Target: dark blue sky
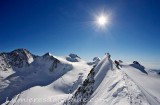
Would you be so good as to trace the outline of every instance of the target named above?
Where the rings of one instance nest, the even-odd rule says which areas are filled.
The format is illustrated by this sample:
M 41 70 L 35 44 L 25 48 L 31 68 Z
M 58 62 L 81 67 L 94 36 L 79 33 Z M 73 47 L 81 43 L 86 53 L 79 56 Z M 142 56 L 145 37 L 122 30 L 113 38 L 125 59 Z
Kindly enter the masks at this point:
M 25 48 L 29 50 L 33 53 L 41 55 L 46 52 L 50 52 L 54 55 L 67 55 L 72 52 L 77 54 L 83 58 L 89 60 L 96 56 L 103 56 L 105 52 L 110 52 L 114 59 L 121 59 L 127 61 L 137 60 L 142 61 L 147 63 L 150 62 L 154 63 L 159 62 L 156 64 L 160 65 L 160 1 L 158 0 L 0 0 L 0 52 L 13 50 L 17 48 Z M 112 14 L 111 16 L 110 25 L 104 30 L 98 30 L 93 22 L 95 20 L 94 15 L 98 14 L 103 11 Z

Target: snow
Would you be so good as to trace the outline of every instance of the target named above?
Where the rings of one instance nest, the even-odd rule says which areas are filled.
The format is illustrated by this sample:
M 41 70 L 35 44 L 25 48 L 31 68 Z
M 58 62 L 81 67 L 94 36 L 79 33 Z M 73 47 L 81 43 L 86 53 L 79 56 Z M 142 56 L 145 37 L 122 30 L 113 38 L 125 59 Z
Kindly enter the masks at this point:
M 27 60 L 28 66 L 23 64 L 22 68 L 17 68 L 13 66 L 6 62 L 6 58 L 0 55 L 0 104 L 5 105 L 59 105 L 106 105 L 160 105 L 160 78 L 158 74 L 154 74 L 147 70 L 142 65 L 121 63 L 120 69 L 117 69 L 113 61 L 105 55 L 101 61 L 99 57 L 95 57 L 93 62 L 88 63 L 75 54 L 71 54 L 65 57 L 58 57 L 51 54 L 47 53 L 42 56 L 32 57 L 34 56 L 25 49 L 21 49 L 11 53 L 12 54 L 19 54 L 23 57 L 24 52 L 28 59 L 23 59 L 23 61 Z M 68 102 L 79 98 L 82 99 L 86 102 L 81 101 L 72 103 Z M 12 58 L 8 60 L 15 60 Z
M 102 82 L 106 75 L 108 71 L 113 69 L 113 65 L 111 59 L 109 59 L 109 58 L 105 56 L 105 57 L 99 64 L 95 69 L 95 75 L 96 73 L 95 77 L 96 83 L 95 81 L 94 88 L 97 88 L 101 82 Z M 100 64 L 100 68 L 99 66 Z
M 65 103 L 68 105 L 86 105 L 84 104 L 91 105 L 123 105 L 121 104 L 128 105 L 158 105 L 160 104 L 158 98 L 155 97 L 160 97 L 159 94 L 159 90 L 157 83 L 159 84 L 159 78 L 150 79 L 150 80 L 152 84 L 145 83 L 150 86 L 148 87 L 144 85 L 143 84 L 144 88 L 140 85 L 135 80 L 144 82 L 144 80 L 140 78 L 144 76 L 148 76 L 147 74 L 131 65 L 123 65 L 121 69 L 117 69 L 111 59 L 106 56 L 98 63 L 98 64 L 94 69 L 95 74 L 94 78 L 95 80 L 94 85 L 93 85 L 89 83 L 86 85 L 83 84 L 82 88 L 81 86 L 82 91 L 83 92 L 80 92 L 81 90 L 77 90 L 77 91 L 73 96 L 73 97 Z M 89 88 L 93 88 L 93 93 L 87 93 L 91 91 L 86 90 L 86 93 L 83 93 L 84 90 Z M 81 97 L 85 98 L 84 99 L 83 101 L 78 101 L 77 103 L 77 100 L 82 100 Z M 90 80 L 91 76 L 89 75 L 87 79 L 88 80 Z M 87 96 L 87 94 L 92 94 L 91 96 Z M 129 76 L 130 73 L 133 77 Z M 147 78 L 151 78 L 153 77 L 149 77 Z M 155 93 L 152 92 L 156 91 L 155 92 Z
M 96 104 L 105 105 L 119 105 L 123 104 L 128 105 L 134 104 L 135 105 L 150 105 L 147 102 L 147 101 L 144 96 L 134 82 L 131 81 L 126 74 L 121 71 L 115 70 L 113 71 L 108 71 L 107 76 L 99 86 L 96 90 L 91 97 L 91 99 L 87 105 L 98 105 Z
M 147 71 L 149 75 L 156 76 L 160 78 L 160 70 L 156 69 L 146 69 L 146 71 Z
M 95 78 L 95 82 L 94 86 L 95 90 L 94 92 L 89 99 L 89 102 L 86 104 L 89 105 L 99 105 L 97 104 L 104 105 L 123 105 L 121 104 L 129 105 L 133 104 L 134 105 L 149 105 L 149 104 L 143 93 L 137 85 L 130 79 L 126 73 L 121 70 L 117 69 L 116 68 L 116 67 L 112 65 L 112 61 L 106 57 L 99 63 L 99 64 L 95 69 L 96 73 L 97 71 Z M 113 70 L 112 68 L 113 66 Z
M 59 59 L 59 60 L 64 63 L 67 64 L 71 64 L 73 68 L 71 68 L 71 70 L 65 73 L 54 81 L 54 80 L 51 81 L 53 82 L 45 86 L 35 86 L 26 90 L 21 93 L 20 93 L 13 98 L 14 99 L 7 104 L 9 105 L 13 105 L 11 104 L 17 105 L 21 104 L 26 105 L 32 104 L 33 105 L 42 105 L 46 104 L 49 105 L 62 104 L 64 100 L 70 96 L 78 87 L 78 86 L 82 84 L 83 80 L 86 78 L 88 73 L 91 68 L 91 66 L 87 65 L 86 62 L 79 62 L 75 63 L 69 62 L 62 58 Z M 43 63 L 47 61 L 41 62 L 43 60 L 40 60 L 45 58 L 39 58 L 35 61 L 36 63 L 37 64 L 33 63 L 35 65 L 39 65 L 43 64 L 43 67 L 45 68 L 49 66 L 44 65 L 45 64 Z M 45 75 L 44 74 L 43 73 L 41 77 L 40 74 L 36 74 L 39 75 L 33 78 L 42 78 L 43 75 L 43 80 Z M 55 75 L 51 75 L 52 76 L 56 76 L 58 72 L 55 72 Z M 27 102 L 22 101 L 20 101 L 24 99 Z M 61 75 L 63 72 L 64 71 L 60 71 Z M 41 67 L 37 68 L 39 69 L 41 68 L 43 71 L 42 67 Z M 50 76 L 48 75 L 46 75 L 46 76 Z M 28 101 L 31 100 L 31 102 Z M 58 56 L 57 58 L 59 58 Z M 46 81 L 45 79 L 44 81 Z
M 148 100 L 152 101 L 152 103 L 150 104 L 155 105 L 160 105 L 160 87 L 159 89 L 160 83 L 160 78 L 155 77 L 145 74 L 144 74 L 138 70 L 135 70 L 137 69 L 130 66 L 124 65 L 123 67 L 124 73 L 125 71 L 127 75 L 139 86 L 146 96 Z M 153 103 L 155 104 L 152 104 Z
M 21 67 L 23 68 L 14 69 L 14 74 L 12 68 L 11 70 L 7 68 L 8 70 L 6 71 L 0 70 L 2 77 L 1 75 L 0 84 L 0 103 L 4 102 L 8 96 L 9 101 L 10 100 L 11 100 L 13 96 L 19 93 L 24 91 L 25 90 L 35 86 L 44 86 L 48 84 L 49 84 L 57 79 L 67 72 L 72 69 L 72 65 L 68 63 L 58 61 L 58 60 L 51 56 L 45 57 L 41 56 L 43 57 L 37 57 L 30 65 L 26 67 L 27 66 Z M 4 63 L 7 63 L 5 62 L 1 62 L 5 65 L 8 65 Z M 54 68 L 52 67 L 53 65 L 54 64 L 57 66 L 55 67 L 54 65 Z M 3 74 L 7 73 L 6 74 L 6 75 Z M 9 66 L 5 66 L 7 67 Z

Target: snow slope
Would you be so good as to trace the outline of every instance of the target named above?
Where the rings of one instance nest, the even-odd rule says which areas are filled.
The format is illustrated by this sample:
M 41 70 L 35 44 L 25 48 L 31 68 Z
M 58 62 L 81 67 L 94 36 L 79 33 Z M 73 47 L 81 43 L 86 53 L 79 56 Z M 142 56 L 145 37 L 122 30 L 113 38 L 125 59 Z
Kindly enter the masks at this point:
M 145 75 L 147 78 L 147 74 L 146 74 L 134 67 L 130 65 L 123 66 L 120 70 L 115 67 L 111 59 L 104 57 L 99 63 L 93 70 L 91 74 L 93 73 L 95 75 L 88 75 L 88 77 L 83 84 L 71 98 L 64 103 L 64 104 L 69 105 L 115 105 L 160 105 L 160 104 L 157 98 L 154 97 L 160 97 L 159 94 L 159 90 L 158 85 L 155 85 L 160 83 L 159 79 L 151 79 L 152 83 L 153 84 L 146 84 L 144 82 L 143 89 L 142 86 L 136 81 L 143 82 L 145 81 L 139 77 L 141 77 L 141 75 Z M 94 83 L 92 82 L 94 77 Z M 86 83 L 87 80 L 87 85 Z
M 24 49 L 20 49 L 14 51 L 10 53 L 6 53 L 0 54 L 0 104 L 5 105 L 160 105 L 160 77 L 157 75 L 152 75 L 144 70 L 146 69 L 142 65 L 132 64 L 121 64 L 121 68 L 117 69 L 115 65 L 111 59 L 106 56 L 101 60 L 99 58 L 95 58 L 93 62 L 88 63 L 84 61 L 78 56 L 75 54 L 71 54 L 65 57 L 57 57 L 47 53 L 42 56 L 36 56 L 30 53 Z
M 141 72 L 135 68 L 127 65 L 123 65 L 122 68 L 123 68 L 122 70 L 135 82 L 142 91 L 151 105 L 160 105 L 160 87 L 159 89 L 160 83 L 160 79 L 159 77 L 145 74 L 142 72 Z
M 81 85 L 83 81 L 86 77 L 88 73 L 91 68 L 91 67 L 85 64 L 85 62 L 78 62 L 80 63 L 71 64 L 73 65 L 73 69 L 62 76 L 58 79 L 52 83 L 46 86 L 40 87 L 42 86 L 37 86 L 29 89 L 17 95 L 13 100 L 8 103 L 8 105 L 20 105 L 18 104 L 28 105 L 32 104 L 33 105 L 45 105 L 43 104 L 52 105 L 62 105 L 64 100 L 69 97 L 70 97 L 70 93 L 71 94 L 77 89 L 79 85 Z M 21 101 L 23 99 L 28 99 L 27 102 Z M 29 99 L 34 99 L 30 102 L 29 103 Z M 13 101 L 16 100 L 16 102 Z M 47 101 L 44 101 L 45 100 Z
M 27 69 L 23 71 L 35 69 L 32 76 L 32 72 L 30 75 L 31 76 L 25 76 L 24 79 L 28 81 L 21 80 L 20 83 L 18 78 L 18 82 L 16 79 L 15 81 L 17 82 L 12 84 L 16 85 L 14 84 L 18 85 L 17 88 L 22 84 L 21 82 L 23 82 L 23 89 L 22 91 L 16 92 L 14 97 L 11 101 L 7 101 L 4 103 L 2 104 L 13 105 L 20 105 L 18 104 L 28 105 L 32 104 L 33 105 L 42 105 L 46 104 L 49 105 L 62 104 L 64 100 L 72 94 L 78 87 L 83 81 L 86 77 L 88 73 L 92 66 L 89 66 L 86 62 L 82 60 L 78 62 L 70 62 L 63 58 L 59 57 L 52 56 L 52 55 L 48 53 L 40 57 L 39 57 L 36 59 L 34 61 L 30 67 L 31 68 L 25 68 Z M 52 58 L 56 59 L 59 61 L 55 70 L 50 70 L 50 67 L 51 69 L 54 63 L 55 65 L 55 60 L 52 61 Z M 6 98 L 8 96 L 9 96 L 6 90 L 5 90 L 3 91 L 2 91 L 1 95 L 3 95 L 7 94 Z M 30 87 L 24 89 L 26 83 L 26 85 L 27 85 L 34 82 L 34 84 L 31 84 L 33 86 L 28 86 Z M 11 91 L 11 87 L 7 89 Z M 12 95 L 10 98 L 11 98 L 14 96 Z M 13 85 L 12 88 L 14 88 Z
M 88 69 L 89 70 L 91 66 L 87 65 L 85 61 L 80 60 L 78 63 L 70 62 L 62 58 L 53 56 L 49 53 L 47 53 L 42 56 L 35 56 L 25 49 L 18 49 L 8 53 L 0 53 L 0 104 L 4 103 L 7 99 L 8 100 L 7 104 L 13 97 L 17 98 L 21 98 L 20 95 L 22 93 L 28 93 L 27 94 L 31 93 L 30 95 L 32 98 L 32 95 L 36 97 L 43 96 L 39 94 L 41 94 L 44 92 L 53 93 L 54 96 L 54 92 L 57 93 L 72 93 L 83 80 L 88 73 Z M 28 90 L 32 90 L 32 88 L 36 91 L 28 92 L 27 92 Z M 35 92 L 39 93 L 40 90 L 42 93 L 38 94 L 34 94 Z M 44 88 L 44 89 L 41 87 L 46 87 L 46 85 L 48 89 Z M 52 85 L 50 85 L 54 82 L 56 82 Z M 50 90 L 55 90 L 53 91 L 48 91 Z M 66 74 L 64 77 L 62 76 Z
M 48 55 L 46 55 L 39 57 L 35 58 L 33 62 L 27 66 L 25 65 L 20 68 L 17 68 L 13 66 L 11 66 L 13 71 L 16 73 L 11 73 L 9 76 L 5 77 L 1 77 L 0 90 L 0 103 L 6 102 L 5 101 L 7 97 L 10 101 L 11 100 L 13 96 L 25 90 L 35 86 L 43 86 L 47 85 L 51 83 L 60 77 L 67 72 L 72 69 L 72 66 L 73 65 L 62 62 L 61 62 L 52 56 Z M 1 70 L 1 72 L 10 72 L 9 70 L 5 71 Z

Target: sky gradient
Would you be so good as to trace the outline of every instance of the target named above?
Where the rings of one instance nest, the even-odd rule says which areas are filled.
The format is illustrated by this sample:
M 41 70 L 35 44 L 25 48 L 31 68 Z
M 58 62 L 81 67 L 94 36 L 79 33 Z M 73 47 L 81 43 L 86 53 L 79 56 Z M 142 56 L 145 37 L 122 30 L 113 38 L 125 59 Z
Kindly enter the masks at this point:
M 144 63 L 144 64 L 158 68 L 160 68 L 160 5 L 160 0 L 0 0 L 0 52 L 11 51 L 18 48 L 24 48 L 28 49 L 31 53 L 36 54 L 42 55 L 47 52 L 51 52 L 53 55 L 62 56 L 67 55 L 70 53 L 76 53 L 81 57 L 86 60 L 91 60 L 93 57 L 98 56 L 103 57 L 105 52 L 109 52 L 114 60 L 117 59 L 121 59 L 125 61 L 130 61 L 137 60 Z M 102 30 L 97 28 L 96 24 L 94 24 L 95 16 L 102 12 L 104 12 L 107 14 L 111 14 L 110 24 L 106 28 Z

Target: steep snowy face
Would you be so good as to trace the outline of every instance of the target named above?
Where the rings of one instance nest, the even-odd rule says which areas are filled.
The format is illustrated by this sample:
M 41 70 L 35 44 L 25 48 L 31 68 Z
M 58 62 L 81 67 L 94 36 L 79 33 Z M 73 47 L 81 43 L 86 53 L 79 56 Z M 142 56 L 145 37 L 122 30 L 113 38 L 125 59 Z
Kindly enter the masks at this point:
M 33 56 L 28 50 L 24 49 L 18 49 L 11 52 L 7 53 L 2 53 L 0 54 L 1 60 L 2 61 L 1 64 L 3 67 L 3 71 L 4 69 L 4 68 L 6 69 L 8 68 L 12 68 L 10 67 L 15 68 L 20 68 L 24 67 L 29 66 L 29 64 L 33 62 L 34 57 Z M 6 68 L 4 67 L 5 64 Z
M 7 96 L 10 101 L 13 97 L 14 96 L 20 93 L 25 90 L 35 86 L 45 86 L 51 83 L 62 76 L 63 75 L 67 72 L 71 70 L 73 68 L 71 64 L 67 62 L 61 61 L 58 59 L 52 56 L 51 54 L 47 53 L 42 56 L 35 56 L 30 53 L 25 49 L 17 49 L 19 50 L 15 50 L 9 53 L 2 53 L 0 56 L 0 100 L 0 104 L 1 104 L 6 101 Z
M 34 59 L 38 57 L 39 56 L 36 56 L 30 53 L 28 50 L 24 49 L 19 49 L 15 50 L 11 52 L 6 53 L 4 52 L 5 53 L 0 53 L 0 77 L 3 78 L 4 78 L 14 73 L 18 70 L 21 70 L 25 68 L 30 66 L 30 65 L 34 60 Z
M 47 53 L 42 56 L 35 58 L 34 62 L 33 62 L 32 66 L 37 67 L 35 66 L 39 66 L 39 69 L 46 69 L 50 71 L 51 72 L 52 72 L 56 69 L 61 66 L 62 63 L 59 61 L 61 60 L 59 60 L 52 55 L 53 54 Z
M 94 69 L 95 68 L 91 69 L 90 73 L 88 75 L 86 80 L 85 78 L 85 80 L 82 85 L 83 86 L 80 86 L 70 99 L 65 101 L 64 104 L 65 105 L 82 105 L 86 104 L 89 98 L 93 93 L 94 92 L 93 88 L 94 86 L 93 87 L 95 80 L 94 79 L 95 71 L 94 73 Z
M 118 69 L 117 69 L 111 59 L 106 56 L 98 63 L 98 65 L 93 68 L 88 75 L 87 79 L 83 82 L 82 86 L 80 86 L 70 99 L 66 100 L 64 103 L 65 105 L 159 105 L 154 103 L 150 104 L 150 102 L 148 102 L 148 99 L 138 84 L 136 84 L 122 69 L 124 68 Z M 135 70 L 137 69 L 129 65 L 129 67 L 131 67 Z
M 85 105 L 88 101 L 91 96 L 101 83 L 103 80 L 105 76 L 108 71 L 113 69 L 112 60 L 106 56 L 98 63 L 99 64 L 95 67 L 93 67 L 88 75 L 86 80 L 83 82 L 82 86 L 79 87 L 75 93 L 71 98 L 72 99 L 67 100 L 64 104 L 71 105 Z
M 74 62 L 74 63 L 66 61 L 65 59 L 61 60 L 60 57 L 55 57 L 62 63 L 68 62 L 70 65 L 71 63 L 73 67 L 70 71 L 68 68 L 72 66 L 65 66 L 65 68 L 63 69 L 56 69 L 48 75 L 48 76 L 53 78 L 61 73 L 66 71 L 69 70 L 69 71 L 64 74 L 54 81 L 54 79 L 51 84 L 44 86 L 35 86 L 31 88 L 20 93 L 12 98 L 12 101 L 8 101 L 1 105 L 20 105 L 20 104 L 24 105 L 28 105 L 32 104 L 33 105 L 63 105 L 63 101 L 69 97 L 70 97 L 72 93 L 74 93 L 77 89 L 83 82 L 86 78 L 89 71 L 92 67 L 92 66 L 87 65 L 86 62 Z M 33 81 L 37 79 L 40 79 L 45 82 L 47 80 L 44 78 L 45 74 L 43 71 L 43 77 L 38 77 L 35 75 L 39 75 L 38 72 L 34 74 L 34 80 L 31 81 Z M 28 102 L 30 101 L 25 102 L 21 101 L 23 99 L 43 99 L 52 100 L 50 101 L 45 102 L 42 100 L 35 100 L 35 102 L 32 101 Z M 65 62 L 62 62 L 63 61 Z

